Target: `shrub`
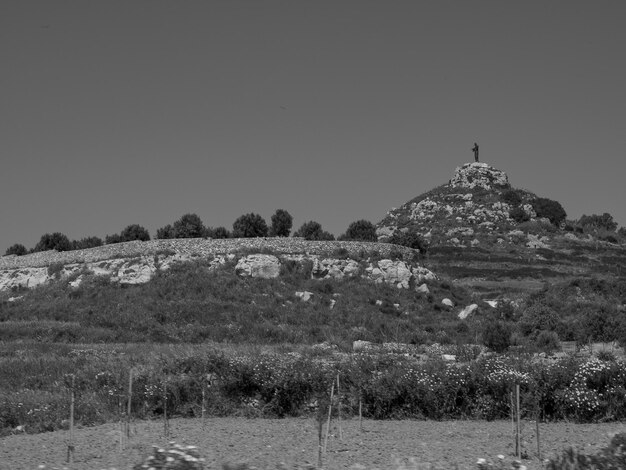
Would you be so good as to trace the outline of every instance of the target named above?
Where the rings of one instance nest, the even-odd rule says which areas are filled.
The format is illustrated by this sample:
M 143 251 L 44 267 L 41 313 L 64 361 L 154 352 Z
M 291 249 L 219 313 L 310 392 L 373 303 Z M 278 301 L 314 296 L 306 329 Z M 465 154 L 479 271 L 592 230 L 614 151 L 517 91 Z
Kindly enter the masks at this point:
M 8 248 L 5 252 L 5 256 L 11 255 L 15 255 L 20 256 L 27 254 L 27 250 L 25 246 L 21 244 L 17 243 Z
M 148 456 L 144 461 L 133 466 L 133 470 L 139 470 L 150 469 L 159 470 L 163 469 L 180 470 L 202 470 L 205 468 L 204 463 L 204 459 L 200 457 L 197 447 L 191 446 L 182 446 L 172 442 L 165 448 L 161 448 L 157 446 L 153 446 L 153 455 Z
M 394 244 L 399 245 L 418 250 L 422 253 L 426 253 L 428 246 L 425 240 L 416 232 L 402 232 L 396 231 L 392 237 L 390 238 L 388 242 Z
M 303 224 L 293 235 L 295 237 L 302 237 L 308 240 L 334 240 L 334 236 L 331 234 L 323 230 L 321 224 L 315 221 L 308 221 Z
M 532 201 L 533 208 L 536 213 L 538 218 L 547 218 L 553 225 L 557 226 L 565 220 L 567 214 L 559 202 L 546 198 L 537 198 Z
M 589 216 L 585 215 L 581 216 L 577 224 L 585 228 L 589 227 L 597 229 L 602 229 L 610 232 L 614 232 L 617 228 L 618 224 L 614 221 L 612 216 L 608 213 L 603 213 L 605 214 L 599 215 L 594 214 Z
M 367 241 L 376 241 L 377 239 L 375 226 L 370 222 L 366 220 L 362 219 L 351 223 L 348 228 L 345 234 L 340 237 L 340 239 L 348 240 Z
M 221 226 L 214 229 L 208 229 L 207 231 L 207 235 L 212 238 L 217 239 L 224 239 L 231 238 L 232 236 L 231 232 L 229 230 L 222 226 Z
M 122 241 L 121 236 L 118 234 L 113 234 L 111 235 L 106 235 L 105 238 L 105 244 L 112 244 L 121 243 Z
M 522 202 L 522 198 L 519 191 L 511 189 L 511 190 L 504 191 L 501 195 L 501 200 L 511 206 L 519 206 Z
M 582 450 L 574 450 L 572 447 L 564 451 L 561 455 L 549 460 L 545 468 L 548 470 L 567 470 L 620 469 L 626 468 L 626 433 L 615 434 L 611 440 L 609 446 L 594 454 L 587 454 Z
M 35 247 L 33 251 L 38 252 L 50 250 L 63 251 L 70 251 L 72 248 L 72 244 L 66 235 L 59 232 L 54 233 L 50 234 L 47 233 L 42 236 L 40 240 Z
M 174 229 L 171 224 L 169 224 L 161 228 L 157 229 L 156 236 L 157 239 L 171 239 L 176 238 L 175 235 Z
M 553 331 L 541 331 L 537 336 L 535 340 L 535 346 L 540 350 L 547 353 L 551 353 L 560 349 L 560 344 L 559 337 L 557 333 Z
M 514 220 L 514 221 L 518 223 L 522 223 L 530 220 L 530 217 L 528 213 L 521 208 L 522 207 L 517 206 L 512 209 L 509 213 L 510 218 Z
M 150 240 L 150 236 L 147 230 L 143 227 L 137 224 L 132 224 L 123 229 L 120 234 L 120 238 L 121 242 L 133 241 L 137 240 L 142 241 L 146 241 Z
M 271 225 L 269 235 L 272 237 L 288 237 L 291 231 L 292 226 L 293 222 L 293 218 L 286 210 L 282 209 L 277 209 L 275 213 L 271 218 Z
M 506 351 L 511 344 L 511 328 L 508 323 L 498 321 L 494 322 L 488 322 L 483 331 L 483 344 L 487 347 L 499 353 Z
M 204 237 L 206 233 L 204 225 L 202 221 L 198 215 L 194 213 L 188 213 L 183 216 L 173 224 L 172 230 L 174 237 L 172 238 L 199 238 Z
M 86 237 L 80 240 L 74 240 L 72 243 L 74 250 L 85 249 L 98 247 L 103 245 L 103 240 L 98 237 L 92 236 L 90 237 Z
M 268 234 L 268 228 L 264 219 L 259 214 L 249 213 L 238 217 L 233 224 L 233 237 L 238 238 L 243 238 L 266 237 Z

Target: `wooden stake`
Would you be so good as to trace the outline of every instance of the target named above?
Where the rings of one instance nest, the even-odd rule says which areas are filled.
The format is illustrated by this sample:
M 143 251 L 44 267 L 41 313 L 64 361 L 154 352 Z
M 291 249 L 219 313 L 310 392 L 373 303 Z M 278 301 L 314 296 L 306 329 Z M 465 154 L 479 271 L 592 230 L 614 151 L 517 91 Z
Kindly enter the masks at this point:
M 539 421 L 539 413 L 537 413 L 536 422 L 536 433 L 537 447 L 537 451 L 539 460 L 543 459 L 542 458 L 541 456 L 540 441 Z
M 341 402 L 340 385 L 339 372 L 337 375 L 337 384 L 338 410 L 338 416 L 339 436 L 339 440 L 343 440 L 342 428 L 341 419 Z
M 202 427 L 203 431 L 205 428 L 205 391 L 206 385 L 204 380 L 203 378 L 202 385 L 202 402 L 201 409 Z
M 167 414 L 167 378 L 166 378 L 163 383 L 163 396 L 164 418 L 164 435 L 167 440 L 169 437 L 169 430 Z
M 362 431 L 362 399 L 360 395 L 359 398 L 359 430 Z
M 119 450 L 120 454 L 122 453 L 123 449 L 123 434 L 124 436 L 123 427 L 123 422 L 122 403 L 121 394 L 118 394 L 118 404 L 119 426 Z
M 331 386 L 331 389 L 328 416 L 326 433 L 325 437 L 324 446 L 324 453 L 326 453 L 327 449 L 327 444 L 330 427 L 331 418 L 332 406 L 332 401 L 334 393 L 334 379 Z
M 132 394 L 132 390 L 133 372 L 132 367 L 129 372 L 129 376 L 128 397 L 127 409 L 126 424 L 126 434 L 127 438 L 130 438 L 130 426 L 131 412 Z
M 520 434 L 521 430 L 520 421 L 520 385 L 516 383 L 516 416 L 517 420 L 516 439 L 516 452 L 518 459 L 521 459 L 521 438 Z
M 70 432 L 69 443 L 67 449 L 67 462 L 71 465 L 73 464 L 74 452 L 74 416 L 75 394 L 74 390 L 75 388 L 75 377 L 72 373 L 71 380 L 71 387 L 70 410 L 70 420 L 69 424 L 70 428 Z
M 322 441 L 323 431 L 323 421 L 319 415 L 318 424 L 318 467 L 319 469 L 323 468 L 323 463 L 322 459 L 323 449 Z

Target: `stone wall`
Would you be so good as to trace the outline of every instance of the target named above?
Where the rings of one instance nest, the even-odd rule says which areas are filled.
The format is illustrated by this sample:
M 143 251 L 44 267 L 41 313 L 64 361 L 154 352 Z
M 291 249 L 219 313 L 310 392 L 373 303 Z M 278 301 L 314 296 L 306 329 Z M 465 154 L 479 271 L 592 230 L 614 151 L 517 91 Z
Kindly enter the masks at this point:
M 5 270 L 30 267 L 46 267 L 56 263 L 63 264 L 88 263 L 116 258 L 130 258 L 136 256 L 150 256 L 166 250 L 182 255 L 206 257 L 222 254 L 236 253 L 244 251 L 253 252 L 271 252 L 279 254 L 303 254 L 327 256 L 336 255 L 338 249 L 345 249 L 351 257 L 358 256 L 362 252 L 378 252 L 381 257 L 387 257 L 391 251 L 398 251 L 406 255 L 417 254 L 417 250 L 386 243 L 347 241 L 310 241 L 295 238 L 249 238 L 227 239 L 179 239 L 153 240 L 145 242 L 136 241 L 107 245 L 95 248 L 63 252 L 51 251 L 41 252 L 20 256 L 8 256 L 0 257 L 0 270 Z

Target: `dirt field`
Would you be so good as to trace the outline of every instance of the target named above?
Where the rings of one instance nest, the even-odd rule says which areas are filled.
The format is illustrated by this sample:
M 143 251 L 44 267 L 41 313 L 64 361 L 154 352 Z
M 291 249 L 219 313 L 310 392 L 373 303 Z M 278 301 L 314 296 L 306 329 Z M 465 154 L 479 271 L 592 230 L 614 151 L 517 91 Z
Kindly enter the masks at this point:
M 432 468 L 474 468 L 478 458 L 496 459 L 498 454 L 504 454 L 507 462 L 514 460 L 511 422 L 457 421 L 363 421 L 361 431 L 357 418 L 343 423 L 343 440 L 340 440 L 336 422 L 332 425 L 326 454 L 323 462 L 326 469 L 340 469 L 359 464 L 369 469 L 394 469 L 398 467 L 395 460 L 414 457 L 420 466 L 409 466 L 410 470 Z M 300 465 L 317 464 L 318 446 L 316 422 L 312 419 L 250 420 L 239 418 L 206 419 L 205 427 L 199 419 L 177 419 L 170 421 L 170 439 L 182 444 L 198 446 L 206 460 L 206 468 L 221 469 L 223 463 L 247 462 L 259 469 L 275 469 L 277 464 L 284 462 L 290 468 Z M 151 445 L 164 445 L 163 422 L 134 422 L 131 437 L 120 453 L 119 426 L 112 424 L 75 430 L 75 461 L 72 469 L 91 470 L 110 468 L 129 469 L 151 451 Z M 69 431 L 61 431 L 34 435 L 20 434 L 0 439 L 0 470 L 36 469 L 44 463 L 47 469 L 64 468 Z M 550 456 L 569 446 L 591 450 L 605 446 L 609 441 L 609 433 L 626 432 L 626 424 L 620 423 L 580 425 L 566 423 L 540 425 L 542 457 Z M 523 463 L 530 469 L 542 468 L 537 453 L 534 422 L 525 422 L 523 428 L 524 447 L 530 457 Z

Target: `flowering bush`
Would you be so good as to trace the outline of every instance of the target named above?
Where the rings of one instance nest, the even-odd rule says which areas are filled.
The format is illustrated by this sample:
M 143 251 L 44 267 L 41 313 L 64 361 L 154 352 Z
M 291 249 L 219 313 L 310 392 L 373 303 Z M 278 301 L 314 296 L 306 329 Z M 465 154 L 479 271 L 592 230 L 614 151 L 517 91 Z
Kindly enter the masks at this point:
M 148 456 L 143 462 L 135 465 L 132 470 L 145 470 L 149 469 L 154 470 L 200 470 L 204 469 L 204 459 L 200 457 L 197 447 L 193 446 L 182 446 L 170 441 L 168 448 L 153 447 L 153 455 Z

